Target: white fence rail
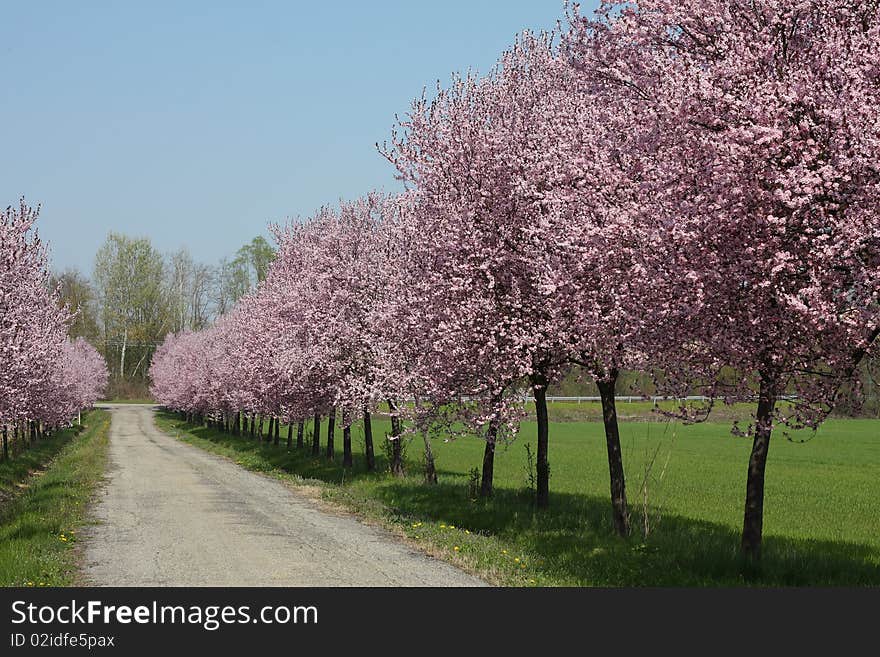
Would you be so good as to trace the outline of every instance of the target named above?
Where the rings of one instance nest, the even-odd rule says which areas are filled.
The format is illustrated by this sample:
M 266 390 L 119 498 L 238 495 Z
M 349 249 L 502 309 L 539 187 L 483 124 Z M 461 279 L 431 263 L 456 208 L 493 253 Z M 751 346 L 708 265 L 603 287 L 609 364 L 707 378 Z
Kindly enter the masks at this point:
M 655 404 L 660 401 L 708 401 L 712 399 L 711 397 L 695 395 L 697 396 L 676 397 L 668 396 L 615 396 L 616 402 L 628 402 L 649 401 Z M 597 402 L 601 401 L 601 397 L 597 396 L 546 396 L 547 402 Z M 792 400 L 798 397 L 793 395 L 779 397 L 780 400 Z M 525 401 L 534 402 L 534 396 L 524 396 Z

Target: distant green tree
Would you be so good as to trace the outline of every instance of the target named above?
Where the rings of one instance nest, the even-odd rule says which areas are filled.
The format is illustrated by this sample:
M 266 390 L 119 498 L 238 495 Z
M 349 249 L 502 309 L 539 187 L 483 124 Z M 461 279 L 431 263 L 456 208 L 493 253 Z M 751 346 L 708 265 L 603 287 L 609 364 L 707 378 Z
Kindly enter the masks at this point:
M 167 256 L 165 289 L 170 315 L 170 331 L 177 332 L 185 329 L 200 330 L 210 324 L 210 297 L 215 275 L 211 268 L 195 261 L 187 248 L 183 247 Z
M 118 380 L 129 378 L 144 378 L 146 369 L 144 365 L 156 344 L 160 342 L 171 326 L 171 313 L 163 284 L 165 268 L 164 259 L 147 238 L 134 238 L 111 232 L 96 254 L 93 279 L 97 296 L 105 357 L 115 371 Z
M 256 288 L 258 284 L 265 279 L 270 265 L 275 256 L 275 250 L 262 236 L 258 236 L 240 248 L 231 259 L 225 259 L 221 260 L 216 276 L 216 310 L 218 315 L 224 314 L 230 310 L 236 301 Z
M 60 273 L 53 275 L 50 281 L 51 287 L 58 290 L 61 304 L 70 308 L 75 313 L 69 329 L 69 335 L 73 338 L 82 337 L 94 344 L 98 343 L 101 337 L 97 312 L 97 300 L 95 290 L 87 277 L 76 269 L 68 269 Z

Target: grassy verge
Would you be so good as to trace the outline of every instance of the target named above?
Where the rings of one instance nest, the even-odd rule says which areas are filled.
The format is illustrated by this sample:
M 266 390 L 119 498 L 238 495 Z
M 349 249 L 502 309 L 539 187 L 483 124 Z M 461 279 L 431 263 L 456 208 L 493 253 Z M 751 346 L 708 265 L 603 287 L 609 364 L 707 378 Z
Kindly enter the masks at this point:
M 109 412 L 95 410 L 83 416 L 84 430 L 68 429 L 49 438 L 9 463 L 0 464 L 0 485 L 8 495 L 0 508 L 0 586 L 60 586 L 73 584 L 76 579 L 76 543 L 78 534 L 84 522 L 87 505 L 104 472 L 108 442 Z
M 323 497 L 389 527 L 430 552 L 500 585 L 538 586 L 559 585 L 591 586 L 880 585 L 880 489 L 880 421 L 832 419 L 808 443 L 789 442 L 780 434 L 774 443 L 767 474 L 764 559 L 761 571 L 745 575 L 737 556 L 749 441 L 731 437 L 729 424 L 682 425 L 630 422 L 621 425 L 634 530 L 627 540 L 611 536 L 607 467 L 601 423 L 556 422 L 551 427 L 551 509 L 537 513 L 531 502 L 525 443 L 534 451 L 534 425 L 525 422 L 522 434 L 511 446 L 499 449 L 496 459 L 496 496 L 489 501 L 473 500 L 470 491 L 471 472 L 480 465 L 483 443 L 479 439 L 433 440 L 441 483 L 426 487 L 420 475 L 421 440 L 407 444 L 409 477 L 402 479 L 364 472 L 361 430 L 355 426 L 355 468 L 344 472 L 339 463 L 303 451 L 275 446 L 183 424 L 175 415 L 159 413 L 157 424 L 182 440 L 231 459 L 245 467 L 296 483 L 319 481 Z M 376 418 L 373 429 L 379 452 L 388 422 Z M 384 456 L 379 455 L 380 471 L 387 468 Z

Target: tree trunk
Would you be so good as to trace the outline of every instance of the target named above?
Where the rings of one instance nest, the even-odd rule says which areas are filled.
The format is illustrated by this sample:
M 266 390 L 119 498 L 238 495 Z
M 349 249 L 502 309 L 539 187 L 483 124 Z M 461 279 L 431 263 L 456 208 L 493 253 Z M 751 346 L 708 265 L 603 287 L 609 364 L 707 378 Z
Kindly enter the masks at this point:
M 375 460 L 371 420 L 371 415 L 366 406 L 365 405 L 363 413 L 364 438 L 365 442 L 365 453 L 367 472 L 375 472 Z
M 314 428 L 312 444 L 312 456 L 320 456 L 320 415 L 316 413 L 314 416 Z
M 546 509 L 549 505 L 549 461 L 548 457 L 549 437 L 549 423 L 546 396 L 547 380 L 542 376 L 535 376 L 532 380 L 535 403 L 537 424 L 537 442 L 536 465 L 537 474 L 536 487 L 536 507 Z
M 128 326 L 124 327 L 123 340 L 121 351 L 120 362 L 120 380 L 124 380 L 125 376 L 125 361 L 127 341 L 127 327 Z
M 241 433 L 241 426 L 242 416 L 241 411 L 236 411 L 234 429 L 234 434 L 238 437 Z
M 276 417 L 275 422 L 274 432 L 273 445 L 277 447 L 280 443 L 280 418 Z
M 256 438 L 256 414 L 252 413 L 250 415 L 250 434 L 251 438 Z
M 267 443 L 272 442 L 275 423 L 276 419 L 272 416 L 270 416 L 267 433 L 265 439 Z
M 333 460 L 335 456 L 334 449 L 335 420 L 336 418 L 336 408 L 332 407 L 329 412 L 328 423 L 326 453 L 326 458 L 329 460 Z
M 434 457 L 429 437 L 427 433 L 423 433 L 424 449 L 424 468 L 425 483 L 428 485 L 434 485 L 438 483 L 438 479 L 435 464 Z
M 616 384 L 618 373 L 617 369 L 612 369 L 607 379 L 597 379 L 596 383 L 600 393 L 603 415 L 610 479 L 610 488 L 614 529 L 619 536 L 627 536 L 630 531 L 630 526 L 625 487 L 625 475 L 622 460 L 622 456 L 616 407 Z
M 289 451 L 292 447 L 293 431 L 293 423 L 291 418 L 289 425 L 288 423 L 288 428 L 286 446 Z
M 257 431 L 257 435 L 258 441 L 262 443 L 264 438 L 264 415 L 260 414 L 258 426 Z
M 405 476 L 405 468 L 403 460 L 402 437 L 401 438 L 402 430 L 399 416 L 397 413 L 397 407 L 393 400 L 388 400 L 391 424 L 392 457 L 390 466 L 391 472 L 395 477 L 401 477 Z
M 5 424 L 2 430 L 3 452 L 3 461 L 9 461 L 8 438 L 8 430 Z
M 343 433 L 343 468 L 349 468 L 353 467 L 352 445 L 351 438 L 351 421 L 350 414 L 347 408 L 343 407 L 342 413 Z
M 772 428 L 773 415 L 778 392 L 776 378 L 762 373 L 761 377 L 754 439 L 749 461 L 747 479 L 745 508 L 741 546 L 741 552 L 746 559 L 753 562 L 759 561 L 761 556 L 765 470 Z
M 480 498 L 488 498 L 493 495 L 494 461 L 498 425 L 497 420 L 492 420 L 489 424 L 487 431 L 483 460 L 480 493 Z
M 297 428 L 297 436 L 296 446 L 299 450 L 304 447 L 304 420 L 299 420 Z

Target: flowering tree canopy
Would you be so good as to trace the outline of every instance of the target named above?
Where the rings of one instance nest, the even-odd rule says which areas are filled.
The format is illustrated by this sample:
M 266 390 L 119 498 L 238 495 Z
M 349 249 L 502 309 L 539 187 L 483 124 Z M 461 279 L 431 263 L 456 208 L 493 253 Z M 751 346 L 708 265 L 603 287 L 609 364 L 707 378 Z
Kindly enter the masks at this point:
M 880 321 L 880 220 L 877 201 L 880 181 L 880 19 L 876 3 L 811 0 L 806 2 L 715 0 L 641 0 L 625 3 L 605 3 L 596 20 L 575 19 L 570 46 L 585 76 L 614 87 L 620 98 L 638 108 L 642 122 L 653 127 L 652 138 L 635 143 L 655 164 L 644 177 L 654 201 L 645 208 L 664 217 L 678 278 L 687 282 L 692 321 L 667 337 L 675 344 L 657 359 L 693 380 L 696 372 L 712 384 L 711 392 L 731 401 L 758 398 L 753 449 L 749 470 L 743 550 L 756 557 L 760 548 L 764 466 L 773 422 L 815 426 L 828 412 L 841 385 L 876 338 Z M 786 392 L 798 394 L 794 404 L 776 405 Z
M 69 341 L 66 334 L 72 313 L 59 304 L 56 292 L 50 289 L 45 250 L 34 229 L 40 209 L 28 207 L 23 200 L 18 207 L 10 207 L 0 214 L 0 422 L 5 436 L 9 427 L 16 427 L 23 423 L 36 422 L 51 428 L 68 421 L 81 410 L 92 405 L 102 393 L 107 381 L 107 371 L 103 359 L 92 346 L 82 340 Z

